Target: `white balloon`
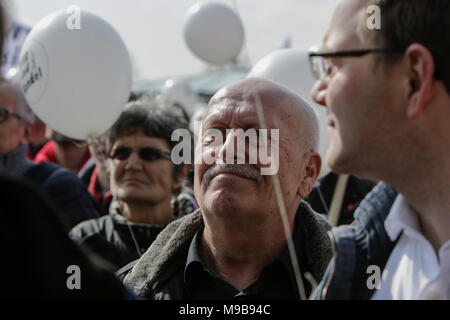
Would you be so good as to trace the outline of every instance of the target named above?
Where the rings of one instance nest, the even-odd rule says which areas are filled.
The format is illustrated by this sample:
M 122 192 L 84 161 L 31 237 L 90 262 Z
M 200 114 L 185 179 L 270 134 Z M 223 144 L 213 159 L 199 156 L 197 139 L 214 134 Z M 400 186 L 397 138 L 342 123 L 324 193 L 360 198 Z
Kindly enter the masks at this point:
M 187 12 L 184 30 L 184 37 L 188 47 L 196 56 L 210 64 L 223 65 L 232 62 L 238 55 L 242 48 L 244 41 L 244 31 L 242 23 L 239 17 L 232 8 L 222 3 L 214 2 L 195 3 Z
M 189 83 L 185 80 L 181 78 L 173 78 L 166 80 L 162 89 L 160 93 L 168 98 L 173 102 L 181 105 L 189 116 L 193 114 L 195 107 L 199 103 L 198 95 L 194 91 Z
M 312 106 L 319 120 L 320 138 L 320 144 L 319 151 L 323 160 L 329 145 L 329 137 L 327 131 L 327 119 L 326 108 L 320 107 L 311 99 L 311 90 L 315 82 L 310 68 L 308 52 L 302 50 L 290 48 L 291 49 L 279 49 L 269 54 L 258 61 L 248 73 L 247 77 L 255 77 L 267 79 L 282 84 L 297 94 Z M 322 161 L 322 175 L 330 171 L 328 166 L 325 161 Z
M 43 18 L 29 33 L 22 48 L 20 59 L 20 82 L 27 101 L 35 113 L 47 124 L 56 131 L 75 139 L 85 139 L 103 133 L 116 121 L 129 97 L 132 81 L 130 56 L 121 38 L 114 28 L 103 19 L 91 13 L 79 11 L 78 25 L 70 23 L 74 13 L 59 10 Z

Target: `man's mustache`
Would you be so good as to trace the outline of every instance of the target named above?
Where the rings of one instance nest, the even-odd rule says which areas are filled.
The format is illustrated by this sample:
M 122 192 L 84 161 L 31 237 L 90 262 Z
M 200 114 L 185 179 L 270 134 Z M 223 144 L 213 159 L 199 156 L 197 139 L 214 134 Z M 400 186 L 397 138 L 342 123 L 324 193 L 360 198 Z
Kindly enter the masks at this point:
M 238 175 L 243 177 L 249 179 L 253 180 L 259 183 L 262 179 L 260 172 L 256 169 L 248 165 L 244 164 L 216 164 L 208 169 L 205 173 L 202 180 L 204 184 L 208 187 L 212 179 L 216 176 L 222 173 L 229 173 Z

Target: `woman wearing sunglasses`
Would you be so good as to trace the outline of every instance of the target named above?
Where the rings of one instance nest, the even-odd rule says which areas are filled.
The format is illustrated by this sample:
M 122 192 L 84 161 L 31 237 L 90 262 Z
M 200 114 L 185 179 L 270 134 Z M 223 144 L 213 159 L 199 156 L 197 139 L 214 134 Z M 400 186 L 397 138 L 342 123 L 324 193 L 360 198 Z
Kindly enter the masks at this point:
M 175 129 L 182 128 L 188 129 L 188 122 L 178 114 L 176 109 L 161 100 L 156 100 L 149 97 L 145 97 L 128 104 L 119 119 L 110 130 L 107 143 L 110 171 L 110 187 L 113 198 L 108 215 L 81 223 L 70 232 L 71 237 L 78 243 L 86 246 L 113 264 L 117 269 L 138 258 L 144 253 L 159 233 L 168 223 L 198 207 L 194 198 L 190 199 L 191 204 L 181 208 L 174 205 L 174 199 L 179 198 L 182 184 L 191 166 L 186 164 L 176 165 L 171 162 L 171 149 L 179 142 L 170 140 L 172 133 Z M 183 199 L 190 198 L 185 193 Z

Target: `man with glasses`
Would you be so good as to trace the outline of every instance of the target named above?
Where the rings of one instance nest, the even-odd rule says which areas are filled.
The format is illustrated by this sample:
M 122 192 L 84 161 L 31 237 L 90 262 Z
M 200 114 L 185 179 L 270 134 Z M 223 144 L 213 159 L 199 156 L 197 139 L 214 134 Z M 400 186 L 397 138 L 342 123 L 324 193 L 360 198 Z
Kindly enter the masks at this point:
M 342 0 L 337 7 L 320 51 L 311 51 L 310 56 L 311 66 L 317 81 L 312 92 L 313 100 L 328 108 L 328 131 L 331 143 L 325 158 L 329 165 L 337 173 L 349 173 L 365 178 L 383 181 L 363 201 L 355 213 L 356 221 L 354 225 L 335 228 L 332 233 L 336 253 L 315 293 L 317 298 L 328 299 L 450 299 L 450 64 L 447 56 L 450 51 L 450 2 L 446 0 Z M 368 29 L 367 24 L 367 7 L 375 4 L 381 12 L 381 29 Z
M 61 218 L 68 228 L 70 228 L 82 221 L 93 218 L 98 217 L 98 213 L 95 208 L 93 200 L 80 180 L 72 173 L 55 165 L 46 163 L 35 164 L 28 160 L 27 155 L 27 150 L 28 136 L 31 124 L 33 120 L 33 114 L 28 105 L 18 85 L 4 79 L 0 81 L 0 169 L 10 174 L 21 176 L 33 181 L 48 193 L 54 200 L 61 214 Z

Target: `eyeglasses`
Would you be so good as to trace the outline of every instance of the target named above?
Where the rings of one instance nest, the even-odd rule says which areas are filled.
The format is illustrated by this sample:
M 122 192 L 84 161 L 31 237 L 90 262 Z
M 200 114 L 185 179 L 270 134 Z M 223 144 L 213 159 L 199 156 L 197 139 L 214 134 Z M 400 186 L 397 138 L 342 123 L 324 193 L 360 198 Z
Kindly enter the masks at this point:
M 351 50 L 340 51 L 328 52 L 315 51 L 313 48 L 309 53 L 309 58 L 311 70 L 316 80 L 320 80 L 325 75 L 330 75 L 332 71 L 332 67 L 325 58 L 336 57 L 360 57 L 370 53 L 402 53 L 405 49 L 395 48 L 375 48 L 371 49 Z
M 11 112 L 7 109 L 4 107 L 0 106 L 0 123 L 1 123 L 5 122 L 8 118 L 10 116 L 14 116 L 18 118 L 20 120 L 24 119 L 23 118 L 22 116 L 16 113 Z
M 155 161 L 163 158 L 170 159 L 172 158 L 169 152 L 164 151 L 151 147 L 144 147 L 137 150 L 137 153 L 140 159 L 144 161 Z M 108 155 L 111 159 L 114 159 L 122 161 L 127 160 L 130 156 L 132 152 L 134 152 L 132 148 L 128 147 L 118 147 L 110 152 Z

